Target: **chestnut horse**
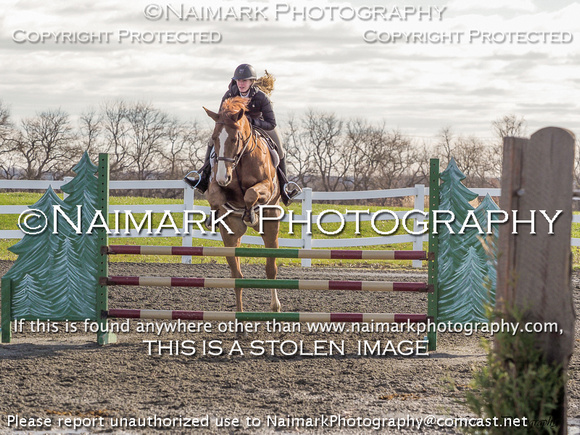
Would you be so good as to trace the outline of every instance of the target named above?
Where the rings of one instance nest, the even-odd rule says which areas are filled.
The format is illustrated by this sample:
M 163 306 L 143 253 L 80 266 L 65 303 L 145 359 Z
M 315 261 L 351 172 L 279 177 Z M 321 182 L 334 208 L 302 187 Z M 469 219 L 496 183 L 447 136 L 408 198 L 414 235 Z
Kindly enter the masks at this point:
M 216 210 L 216 218 L 230 212 L 222 221 L 231 229 L 233 235 L 221 224 L 220 231 L 223 242 L 226 247 L 239 247 L 241 238 L 248 228 L 259 229 L 258 215 L 259 205 L 278 205 L 280 194 L 279 180 L 266 141 L 253 130 L 245 114 L 248 100 L 239 96 L 224 101 L 219 114 L 204 108 L 209 117 L 215 121 L 215 127 L 212 136 L 217 163 L 213 165 L 207 197 L 212 210 Z M 262 227 L 262 237 L 266 248 L 278 248 L 279 220 L 263 220 Z M 233 278 L 243 278 L 238 257 L 226 257 Z M 266 258 L 266 274 L 268 279 L 275 279 L 277 275 L 276 258 Z M 279 312 L 281 308 L 276 289 L 271 289 L 271 311 Z M 243 311 L 241 288 L 235 288 L 236 302 L 236 311 Z M 263 217 L 278 217 L 280 211 L 276 208 L 263 209 Z

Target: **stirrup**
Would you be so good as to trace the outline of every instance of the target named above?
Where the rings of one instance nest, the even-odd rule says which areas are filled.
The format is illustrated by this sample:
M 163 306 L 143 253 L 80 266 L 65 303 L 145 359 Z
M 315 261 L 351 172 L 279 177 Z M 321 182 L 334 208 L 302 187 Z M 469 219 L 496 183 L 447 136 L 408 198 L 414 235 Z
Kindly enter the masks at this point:
M 200 173 L 198 171 L 194 170 L 186 174 L 186 175 L 183 179 L 185 183 L 186 183 L 193 188 L 196 188 L 199 184 L 202 178 Z M 192 180 L 189 176 L 191 174 L 196 174 L 198 177 L 197 181 Z
M 296 196 L 301 193 L 302 193 L 302 188 L 296 183 L 292 181 L 288 181 L 283 187 L 284 192 L 290 201 L 291 200 Z

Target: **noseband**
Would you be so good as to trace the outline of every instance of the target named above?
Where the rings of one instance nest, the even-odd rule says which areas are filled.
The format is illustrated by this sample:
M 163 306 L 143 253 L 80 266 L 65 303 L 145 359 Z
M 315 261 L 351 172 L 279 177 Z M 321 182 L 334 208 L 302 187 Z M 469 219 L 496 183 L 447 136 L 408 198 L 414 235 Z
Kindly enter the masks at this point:
M 217 157 L 217 162 L 221 161 L 232 164 L 232 170 L 234 170 L 243 156 L 248 146 L 250 140 L 252 136 L 252 132 L 245 140 L 241 137 L 241 133 L 238 131 L 236 134 L 236 148 L 238 148 L 238 143 L 239 145 L 240 139 L 243 143 L 243 147 L 241 151 L 233 158 L 225 157 Z M 216 122 L 216 124 L 226 124 L 223 122 Z

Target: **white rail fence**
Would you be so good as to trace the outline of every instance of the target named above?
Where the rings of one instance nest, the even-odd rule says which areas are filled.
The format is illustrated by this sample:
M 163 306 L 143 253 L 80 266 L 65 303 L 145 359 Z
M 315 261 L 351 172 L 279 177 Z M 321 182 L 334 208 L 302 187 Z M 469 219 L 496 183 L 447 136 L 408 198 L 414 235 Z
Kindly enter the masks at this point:
M 293 220 L 297 226 L 308 221 L 313 229 L 319 221 L 319 215 L 311 214 L 313 202 L 361 200 L 370 200 L 413 197 L 413 209 L 426 211 L 425 197 L 429 195 L 429 189 L 420 184 L 412 188 L 350 192 L 317 192 L 307 187 L 296 199 L 301 202 L 300 215 L 294 215 Z M 148 211 L 155 213 L 194 211 L 210 213 L 209 207 L 194 205 L 195 190 L 180 180 L 164 180 L 132 181 L 110 181 L 110 190 L 148 190 L 171 189 L 183 190 L 183 203 L 154 205 L 110 205 L 109 211 L 111 214 L 129 211 L 133 213 L 144 213 Z M 300 238 L 279 238 L 280 247 L 306 248 L 338 248 L 406 243 L 413 243 L 413 250 L 423 250 L 423 244 L 428 238 L 428 234 L 420 235 L 407 234 L 399 235 L 380 235 L 373 237 L 343 238 L 338 234 L 328 239 L 313 238 L 311 233 L 306 232 L 303 225 Z M 50 185 L 56 191 L 69 180 L 59 181 L 31 180 L 0 180 L 0 190 L 46 190 Z M 209 231 L 192 230 L 183 227 L 182 246 L 193 246 L 194 239 L 221 241 L 220 234 Z M 320 223 L 340 222 L 343 218 L 345 223 L 358 221 L 371 221 L 372 214 L 362 214 L 357 217 L 354 213 L 341 216 L 328 213 L 320 219 Z M 0 214 L 20 214 L 29 208 L 21 205 L 2 205 L 0 209 Z M 0 230 L 0 239 L 20 239 L 25 234 L 20 230 Z M 493 198 L 501 195 L 500 189 L 470 188 L 481 197 L 490 194 Z M 123 232 L 111 234 L 111 237 L 131 238 L 145 236 L 133 228 L 127 233 Z M 243 236 L 242 243 L 253 245 L 262 245 L 262 239 L 258 236 Z M 175 231 L 163 228 L 160 233 L 146 237 L 176 237 Z M 413 218 L 413 231 L 418 232 L 423 221 L 423 215 L 417 214 Z M 407 211 L 394 211 L 395 216 L 402 220 Z M 571 246 L 580 246 L 580 238 L 572 238 Z M 311 259 L 302 259 L 302 266 L 310 266 Z M 380 220 L 395 219 L 384 212 Z M 573 223 L 580 223 L 580 215 L 573 215 Z M 289 217 L 286 213 L 280 222 L 289 222 Z M 191 263 L 191 257 L 183 257 L 183 263 Z M 421 261 L 413 261 L 414 267 L 421 267 Z

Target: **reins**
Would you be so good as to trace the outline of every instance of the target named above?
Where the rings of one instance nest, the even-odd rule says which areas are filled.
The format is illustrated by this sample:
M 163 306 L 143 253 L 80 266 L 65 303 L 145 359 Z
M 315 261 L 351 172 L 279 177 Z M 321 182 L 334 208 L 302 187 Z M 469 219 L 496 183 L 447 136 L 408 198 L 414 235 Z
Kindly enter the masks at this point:
M 236 145 L 239 144 L 240 140 L 244 143 L 242 149 L 234 158 L 226 157 L 217 157 L 217 162 L 221 161 L 232 164 L 232 172 L 235 172 L 239 187 L 241 192 L 245 195 L 245 190 L 242 185 L 242 180 L 237 168 L 238 165 L 245 154 L 253 152 L 259 145 L 258 131 L 250 126 L 251 131 L 249 135 L 244 139 L 241 132 L 236 132 Z M 248 150 L 252 137 L 254 138 L 254 147 Z M 275 188 L 272 192 L 270 197 L 267 202 L 268 203 L 273 199 Z M 216 124 L 221 124 L 225 125 L 225 122 L 221 121 L 216 121 Z M 275 181 L 278 177 L 274 177 Z M 268 146 L 266 143 L 266 149 Z
M 241 138 L 243 143 L 243 147 L 241 151 L 233 158 L 227 157 L 217 157 L 217 161 L 223 161 L 227 163 L 232 163 L 232 170 L 235 170 L 241 159 L 246 152 L 251 139 L 255 134 L 252 128 L 250 133 L 246 139 L 243 138 L 240 132 L 236 132 L 236 147 Z M 216 124 L 226 124 L 223 122 L 216 122 Z M 257 146 L 257 140 L 255 140 L 255 146 Z M 252 149 L 250 152 L 254 150 Z

